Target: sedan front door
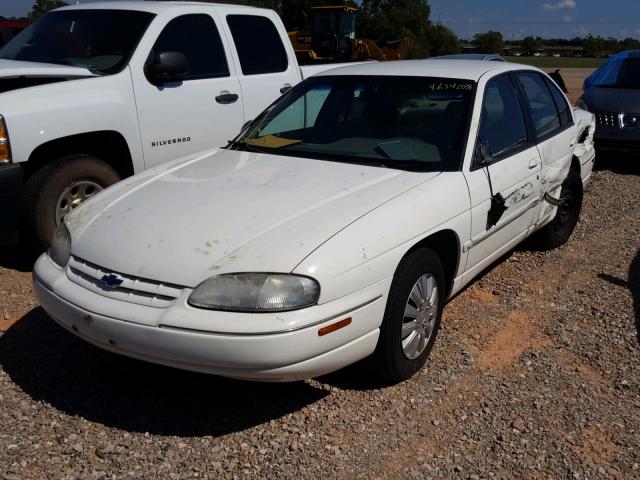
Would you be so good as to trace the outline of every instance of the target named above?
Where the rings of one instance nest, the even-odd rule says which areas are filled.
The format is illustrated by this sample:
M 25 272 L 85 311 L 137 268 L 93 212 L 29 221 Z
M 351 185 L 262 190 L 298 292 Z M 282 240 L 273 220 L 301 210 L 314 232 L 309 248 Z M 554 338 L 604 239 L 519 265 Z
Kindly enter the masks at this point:
M 469 171 L 465 172 L 471 197 L 472 219 L 471 238 L 464 246 L 469 253 L 467 262 L 466 275 L 474 276 L 485 267 L 524 238 L 538 216 L 539 206 L 541 160 L 526 119 L 523 101 L 510 75 L 504 74 L 492 79 L 487 83 L 482 102 L 482 111 L 479 128 L 477 153 Z

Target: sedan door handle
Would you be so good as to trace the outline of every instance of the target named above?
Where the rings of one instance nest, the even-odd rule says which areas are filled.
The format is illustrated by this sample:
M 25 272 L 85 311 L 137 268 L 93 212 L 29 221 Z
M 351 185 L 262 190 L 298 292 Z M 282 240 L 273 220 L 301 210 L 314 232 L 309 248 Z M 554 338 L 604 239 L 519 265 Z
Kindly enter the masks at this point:
M 237 101 L 239 97 L 237 94 L 232 93 L 228 92 L 230 91 L 222 90 L 219 95 L 215 97 L 216 102 L 217 102 L 221 104 L 229 104 L 233 103 Z
M 280 93 L 283 94 L 290 90 L 292 87 L 289 83 L 285 83 L 280 89 Z
M 538 159 L 534 158 L 530 160 L 528 166 L 529 169 L 533 169 L 537 167 L 538 165 Z

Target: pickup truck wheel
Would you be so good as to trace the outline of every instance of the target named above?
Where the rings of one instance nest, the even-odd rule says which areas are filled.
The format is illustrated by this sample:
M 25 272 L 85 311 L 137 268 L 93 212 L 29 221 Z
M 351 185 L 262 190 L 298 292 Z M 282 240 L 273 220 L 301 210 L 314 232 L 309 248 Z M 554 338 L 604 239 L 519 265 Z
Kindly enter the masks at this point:
M 113 168 L 103 161 L 95 157 L 82 154 L 77 154 L 64 157 L 47 164 L 30 177 L 24 186 L 23 201 L 23 232 L 25 236 L 24 242 L 33 253 L 38 253 L 47 248 L 57 226 L 62 220 L 64 216 L 86 200 L 105 188 L 120 180 L 120 176 Z
M 537 232 L 532 238 L 534 244 L 539 248 L 546 250 L 557 248 L 567 242 L 571 235 L 578 221 L 581 210 L 583 197 L 583 186 L 581 177 L 576 171 L 571 170 L 562 185 L 560 196 L 561 205 L 557 207 L 557 211 L 553 220 Z
M 396 383 L 408 379 L 422 367 L 430 353 L 438 332 L 445 298 L 444 272 L 440 259 L 432 250 L 424 248 L 413 251 L 404 258 L 398 267 L 393 279 L 382 324 L 380 330 L 380 336 L 373 360 L 378 375 L 390 383 Z

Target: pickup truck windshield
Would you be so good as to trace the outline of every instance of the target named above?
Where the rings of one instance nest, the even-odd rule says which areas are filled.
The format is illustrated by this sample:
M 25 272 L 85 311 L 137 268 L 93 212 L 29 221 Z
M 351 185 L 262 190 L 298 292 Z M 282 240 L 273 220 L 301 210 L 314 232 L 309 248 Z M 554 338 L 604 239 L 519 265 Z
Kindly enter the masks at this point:
M 330 77 L 313 77 L 304 81 L 278 100 L 240 134 L 229 148 L 343 162 L 353 162 L 400 169 L 426 171 L 451 171 L 459 169 L 468 128 L 469 112 L 475 89 L 474 81 L 444 78 L 384 76 L 334 76 Z
M 0 50 L 0 58 L 13 60 L 59 64 L 86 68 L 98 74 L 118 73 L 125 66 L 154 15 L 146 12 L 118 10 L 65 10 L 47 13 L 36 22 L 16 36 Z

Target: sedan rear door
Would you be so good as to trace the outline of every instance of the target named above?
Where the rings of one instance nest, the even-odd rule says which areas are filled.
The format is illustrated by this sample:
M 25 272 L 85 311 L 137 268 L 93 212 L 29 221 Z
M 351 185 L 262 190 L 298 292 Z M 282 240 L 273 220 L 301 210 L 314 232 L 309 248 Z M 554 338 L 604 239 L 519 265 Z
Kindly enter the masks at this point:
M 554 191 L 567 175 L 572 159 L 575 145 L 577 141 L 573 120 L 568 102 L 555 84 L 539 72 L 531 71 L 517 72 L 515 76 L 526 102 L 534 131 L 538 150 L 542 160 L 541 180 L 543 192 L 550 192 L 554 197 L 559 198 L 558 192 Z M 546 217 L 553 212 L 553 207 L 545 201 L 540 212 L 540 220 Z

